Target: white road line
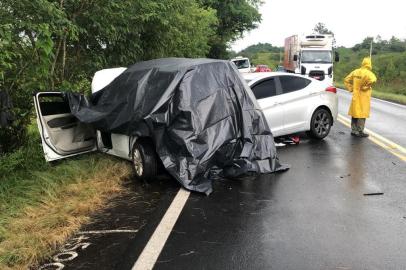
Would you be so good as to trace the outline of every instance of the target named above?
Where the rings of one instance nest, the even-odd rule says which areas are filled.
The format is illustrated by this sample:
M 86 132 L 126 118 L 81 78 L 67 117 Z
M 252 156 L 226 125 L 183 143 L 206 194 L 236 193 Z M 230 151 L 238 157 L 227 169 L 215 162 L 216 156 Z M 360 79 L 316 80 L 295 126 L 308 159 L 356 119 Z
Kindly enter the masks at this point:
M 140 230 L 121 229 L 122 230 L 119 229 L 115 230 L 97 230 L 81 231 L 76 234 L 102 234 L 119 233 L 136 233 Z
M 132 270 L 151 270 L 154 266 L 177 220 L 180 215 L 183 208 L 186 203 L 189 196 L 190 192 L 183 189 L 180 189 L 171 204 L 145 247 L 135 263 L 132 268 Z

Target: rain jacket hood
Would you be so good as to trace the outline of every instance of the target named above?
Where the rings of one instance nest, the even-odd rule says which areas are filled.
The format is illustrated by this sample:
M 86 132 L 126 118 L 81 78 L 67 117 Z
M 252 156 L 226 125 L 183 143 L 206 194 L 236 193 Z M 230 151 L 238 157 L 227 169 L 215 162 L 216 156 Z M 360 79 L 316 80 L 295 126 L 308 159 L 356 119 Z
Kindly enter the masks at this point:
M 372 70 L 372 63 L 371 58 L 367 57 L 363 59 L 361 67 L 363 68 L 367 68 L 368 70 Z

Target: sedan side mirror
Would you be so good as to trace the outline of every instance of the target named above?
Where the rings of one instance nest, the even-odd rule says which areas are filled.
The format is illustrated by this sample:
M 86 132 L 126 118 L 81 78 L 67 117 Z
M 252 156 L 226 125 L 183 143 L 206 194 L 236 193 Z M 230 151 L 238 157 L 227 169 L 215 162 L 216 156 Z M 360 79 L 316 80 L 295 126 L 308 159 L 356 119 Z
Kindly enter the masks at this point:
M 297 61 L 298 59 L 298 55 L 295 54 L 293 57 L 293 61 Z
M 335 53 L 335 62 L 339 62 L 340 56 L 339 58 L 339 54 L 336 50 Z

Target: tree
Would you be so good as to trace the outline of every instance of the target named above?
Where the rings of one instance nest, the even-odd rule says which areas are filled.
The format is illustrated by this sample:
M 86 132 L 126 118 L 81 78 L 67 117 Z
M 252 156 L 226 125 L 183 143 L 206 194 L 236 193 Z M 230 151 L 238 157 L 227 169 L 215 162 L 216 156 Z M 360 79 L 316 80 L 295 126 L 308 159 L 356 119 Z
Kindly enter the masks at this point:
M 30 122 L 32 110 L 32 93 L 35 91 L 49 89 L 49 72 L 51 69 L 53 56 L 54 38 L 63 34 L 70 38 L 74 37 L 74 30 L 62 11 L 53 3 L 43 0 L 21 1 L 4 0 L 0 4 L 0 54 L 1 80 L 0 87 L 9 93 L 15 107 L 13 112 L 15 116 L 15 120 L 11 127 L 5 128 L 0 130 L 0 148 L 6 151 L 12 150 L 17 147 L 24 141 L 26 133 L 26 127 Z M 72 31 L 66 31 L 66 29 L 72 29 Z
M 369 50 L 370 48 L 371 42 L 373 42 L 374 38 L 372 37 L 366 37 L 362 42 L 353 46 L 352 50 L 357 52 L 358 51 L 363 50 L 361 49 Z
M 261 15 L 258 11 L 258 7 L 263 2 L 260 0 L 239 0 L 229 1 L 207 0 L 200 0 L 202 5 L 207 8 L 211 8 L 216 10 L 219 23 L 215 29 L 215 34 L 209 41 L 210 49 L 208 56 L 211 58 L 220 58 L 224 59 L 229 57 L 227 50 L 229 43 L 243 36 L 243 33 L 256 28 L 258 23 L 261 22 Z
M 257 43 L 259 44 L 251 45 L 249 46 L 240 52 L 241 53 L 251 53 L 251 54 L 259 52 L 278 52 L 282 49 L 280 47 L 276 47 L 269 43 Z
M 395 79 L 397 76 L 399 72 L 397 68 L 396 68 L 394 64 L 393 59 L 390 59 L 386 66 L 384 74 L 384 80 L 387 82 L 389 82 Z
M 403 42 L 399 39 L 393 36 L 392 36 L 388 43 L 389 47 L 389 50 L 393 52 L 404 52 L 406 49 L 405 42 Z
M 278 58 L 281 51 L 283 51 L 283 48 L 273 46 L 272 44 L 266 43 L 259 43 L 257 44 L 248 46 L 248 47 L 238 53 L 237 55 L 241 55 L 250 58 L 250 59 L 257 58 L 260 53 L 266 53 L 269 55 L 276 55 Z M 270 64 L 269 60 L 265 61 L 267 62 L 262 62 L 264 64 Z M 258 63 L 256 64 L 261 64 L 261 62 L 257 61 Z
M 324 23 L 318 22 L 320 23 L 317 23 L 313 29 L 313 32 L 321 34 L 330 34 L 334 35 L 334 34 L 331 30 L 327 29 Z
M 117 66 L 127 66 L 136 62 L 153 58 L 174 56 L 183 57 L 205 57 L 208 53 L 219 21 L 216 16 L 216 11 L 208 6 L 202 6 L 198 0 L 122 0 L 118 1 L 106 0 L 91 1 L 87 0 L 1 0 L 0 5 L 0 87 L 11 95 L 15 107 L 14 112 L 16 119 L 12 127 L 0 131 L 0 148 L 9 151 L 24 143 L 26 126 L 30 123 L 33 115 L 32 92 L 36 91 L 60 89 L 83 92 L 89 92 L 91 76 L 99 69 Z

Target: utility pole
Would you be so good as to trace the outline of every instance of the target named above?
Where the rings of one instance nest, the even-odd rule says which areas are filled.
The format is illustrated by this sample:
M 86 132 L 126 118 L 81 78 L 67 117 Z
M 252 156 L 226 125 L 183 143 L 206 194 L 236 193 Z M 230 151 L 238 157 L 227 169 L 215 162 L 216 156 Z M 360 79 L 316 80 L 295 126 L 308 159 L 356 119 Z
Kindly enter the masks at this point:
M 373 39 L 371 39 L 370 48 L 370 59 L 372 59 L 372 51 L 373 45 L 372 47 L 373 43 Z

